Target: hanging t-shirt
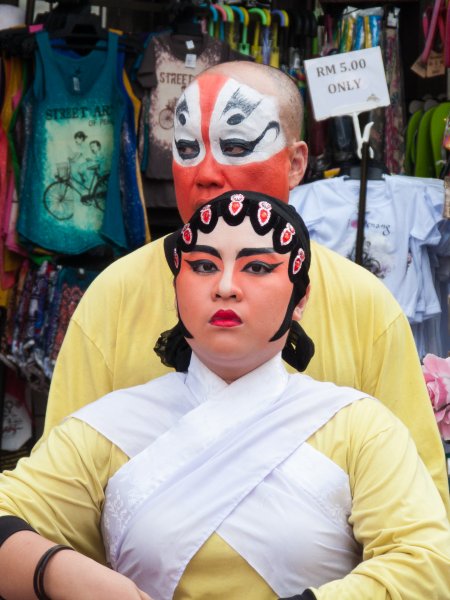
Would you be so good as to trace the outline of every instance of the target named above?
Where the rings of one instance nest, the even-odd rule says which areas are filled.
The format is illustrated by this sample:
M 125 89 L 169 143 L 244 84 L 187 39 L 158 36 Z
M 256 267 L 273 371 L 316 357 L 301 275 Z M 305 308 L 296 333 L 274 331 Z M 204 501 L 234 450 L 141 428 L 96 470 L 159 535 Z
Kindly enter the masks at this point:
M 126 103 L 125 113 L 122 125 L 120 159 L 120 187 L 122 199 L 122 207 L 127 238 L 129 248 L 134 249 L 151 240 L 146 214 L 144 194 L 142 188 L 141 175 L 138 164 L 136 131 L 137 131 L 140 107 L 140 103 L 133 91 L 124 67 L 124 54 L 119 52 L 119 79 L 123 86 L 123 91 Z
M 10 289 L 14 284 L 17 270 L 20 263 L 19 257 L 8 248 L 5 243 L 9 230 L 9 217 L 15 193 L 15 183 L 13 157 L 9 141 L 9 132 L 17 104 L 17 99 L 21 94 L 23 74 L 22 61 L 16 57 L 3 58 L 5 84 L 3 102 L 0 112 L 0 152 L 2 167 L 2 172 L 0 188 L 0 296 L 0 305 L 7 306 L 8 294 L 4 291 Z
M 229 44 L 205 34 L 198 36 L 190 36 L 179 34 L 164 33 L 153 37 L 148 44 L 136 79 L 145 91 L 140 134 L 141 155 L 146 156 L 146 162 L 142 167 L 145 172 L 146 195 L 147 205 L 154 207 L 176 208 L 174 193 L 164 183 L 172 180 L 172 153 L 173 121 L 175 105 L 184 90 L 198 74 L 206 69 L 219 63 L 234 60 L 251 60 L 251 58 L 232 50 Z M 156 183 L 153 190 L 148 180 L 152 180 Z
M 64 55 L 52 49 L 47 32 L 38 32 L 36 36 L 37 46 L 35 79 L 25 99 L 27 147 L 20 197 L 20 210 L 17 228 L 20 235 L 30 245 L 38 246 L 57 253 L 78 254 L 106 243 L 126 250 L 127 242 L 120 197 L 119 171 L 120 135 L 125 105 L 122 86 L 118 81 L 117 65 L 118 35 L 110 32 L 106 50 L 99 46 L 87 55 L 78 57 Z
M 383 180 L 368 180 L 364 232 L 363 261 L 362 265 L 383 281 L 397 299 L 409 320 L 413 322 L 436 313 L 436 296 L 429 261 L 423 260 L 422 247 L 436 245 L 440 239 L 439 224 L 442 212 L 437 211 L 438 202 L 442 205 L 444 197 L 442 180 L 412 178 L 386 175 Z M 338 177 L 299 186 L 290 193 L 290 202 L 302 216 L 310 232 L 311 238 L 351 260 L 355 259 L 360 181 Z M 428 286 L 428 294 L 422 294 L 423 286 Z

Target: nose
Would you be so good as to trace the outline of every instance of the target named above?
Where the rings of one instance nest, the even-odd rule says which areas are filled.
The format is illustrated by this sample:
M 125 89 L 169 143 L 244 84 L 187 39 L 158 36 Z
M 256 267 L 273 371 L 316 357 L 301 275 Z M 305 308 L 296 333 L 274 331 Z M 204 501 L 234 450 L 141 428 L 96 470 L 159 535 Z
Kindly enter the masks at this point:
M 229 268 L 225 267 L 223 272 L 218 280 L 217 285 L 213 292 L 214 296 L 214 299 L 232 299 L 238 301 L 242 300 L 242 291 L 237 281 L 233 268 Z
M 222 166 L 214 158 L 211 152 L 207 151 L 204 159 L 198 166 L 196 177 L 196 185 L 203 188 L 222 188 L 225 184 L 225 179 Z

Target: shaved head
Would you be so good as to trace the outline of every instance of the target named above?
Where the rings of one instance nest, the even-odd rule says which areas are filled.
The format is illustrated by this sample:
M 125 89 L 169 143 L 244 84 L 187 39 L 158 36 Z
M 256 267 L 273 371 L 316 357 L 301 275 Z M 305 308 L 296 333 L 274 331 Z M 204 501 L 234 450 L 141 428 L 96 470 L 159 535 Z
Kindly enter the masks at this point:
M 244 61 L 237 61 L 217 65 L 199 74 L 185 89 L 178 101 L 174 117 L 173 158 L 173 170 L 178 209 L 183 220 L 187 222 L 194 210 L 220 194 L 233 189 L 241 189 L 264 192 L 285 202 L 289 201 L 289 193 L 302 179 L 307 163 L 307 147 L 304 141 L 300 140 L 303 109 L 300 93 L 294 82 L 283 72 L 271 67 Z
M 303 116 L 303 101 L 297 86 L 293 80 L 285 73 L 277 68 L 248 61 L 233 61 L 216 65 L 202 72 L 198 78 L 211 74 L 220 74 L 230 77 L 251 87 L 264 94 L 276 96 L 279 106 L 281 122 L 288 144 L 298 141 L 301 135 Z

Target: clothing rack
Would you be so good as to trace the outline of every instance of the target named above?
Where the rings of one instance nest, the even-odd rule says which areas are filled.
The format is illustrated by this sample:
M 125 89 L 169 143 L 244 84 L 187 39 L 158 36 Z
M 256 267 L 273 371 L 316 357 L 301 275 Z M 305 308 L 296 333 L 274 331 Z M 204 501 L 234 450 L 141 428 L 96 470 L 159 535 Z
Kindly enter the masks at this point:
M 365 223 L 366 203 L 367 188 L 368 170 L 369 150 L 370 150 L 368 141 L 363 141 L 361 147 L 361 170 L 360 189 L 358 209 L 357 231 L 355 255 L 355 262 L 361 266 L 363 263 L 364 230 Z
M 126 4 L 121 0 L 61 0 L 57 3 L 57 7 L 63 8 L 68 12 L 76 11 L 83 7 L 97 6 L 101 8 L 124 9 L 128 11 L 140 11 L 152 13 L 160 13 L 167 12 L 168 8 L 166 3 L 155 2 L 144 0 L 127 0 Z M 30 26 L 33 22 L 35 10 L 35 0 L 27 0 L 25 12 L 25 23 Z M 53 5 L 54 3 L 50 0 L 44 0 Z

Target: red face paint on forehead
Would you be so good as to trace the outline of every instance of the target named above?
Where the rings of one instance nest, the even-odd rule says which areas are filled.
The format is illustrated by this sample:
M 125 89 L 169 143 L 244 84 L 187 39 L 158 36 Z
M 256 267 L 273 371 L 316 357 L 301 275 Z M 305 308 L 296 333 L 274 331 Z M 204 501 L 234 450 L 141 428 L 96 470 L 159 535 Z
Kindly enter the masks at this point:
M 215 107 L 220 90 L 222 89 L 228 78 L 219 74 L 205 74 L 204 76 L 199 78 L 197 81 L 200 93 L 201 126 L 201 132 L 205 144 L 209 144 L 209 131 L 211 120 L 211 116 Z
M 289 153 L 281 126 L 277 103 L 273 96 L 266 96 L 244 84 L 219 74 L 204 74 L 188 87 L 178 103 L 175 117 L 173 174 L 178 207 L 184 222 L 188 220 L 197 207 L 220 194 L 233 189 L 244 189 L 263 192 L 287 201 L 289 194 L 288 176 L 290 167 Z

